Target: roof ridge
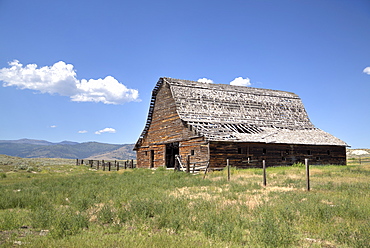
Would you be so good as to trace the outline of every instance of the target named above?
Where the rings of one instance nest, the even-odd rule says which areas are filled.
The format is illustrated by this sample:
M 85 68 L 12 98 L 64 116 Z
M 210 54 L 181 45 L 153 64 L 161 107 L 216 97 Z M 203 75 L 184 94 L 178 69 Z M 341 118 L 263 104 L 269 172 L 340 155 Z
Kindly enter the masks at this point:
M 219 87 L 223 88 L 223 90 L 231 91 L 230 88 L 234 91 L 240 92 L 240 90 L 263 91 L 281 93 L 292 95 L 292 98 L 299 98 L 299 96 L 293 92 L 280 90 L 261 88 L 246 86 L 233 85 L 221 83 L 204 83 L 191 80 L 180 79 L 168 77 L 162 77 L 163 80 L 171 85 L 173 85 L 177 83 L 178 85 L 191 84 L 195 84 L 199 87 L 196 87 L 192 85 L 185 85 L 188 87 L 197 88 L 210 89 Z M 258 93 L 250 92 L 248 93 L 258 95 Z

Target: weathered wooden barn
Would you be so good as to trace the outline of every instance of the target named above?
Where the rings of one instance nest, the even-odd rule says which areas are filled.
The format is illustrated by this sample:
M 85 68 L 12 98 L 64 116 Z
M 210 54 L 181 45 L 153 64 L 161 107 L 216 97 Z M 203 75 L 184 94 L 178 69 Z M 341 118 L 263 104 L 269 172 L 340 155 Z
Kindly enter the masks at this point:
M 229 159 L 231 165 L 242 168 L 255 167 L 261 167 L 264 159 L 267 166 L 291 165 L 303 161 L 308 158 L 310 164 L 331 164 L 346 165 L 346 143 L 330 134 L 315 127 L 309 119 L 301 100 L 296 94 L 282 91 L 221 84 L 209 84 L 169 78 L 160 78 L 153 91 L 146 125 L 135 146 L 137 154 L 137 166 L 150 168 L 165 166 L 169 168 L 174 167 L 175 155 L 180 155 L 183 162 L 188 158 L 193 162 L 209 162 L 210 168 L 218 168 L 226 166 L 226 159 Z

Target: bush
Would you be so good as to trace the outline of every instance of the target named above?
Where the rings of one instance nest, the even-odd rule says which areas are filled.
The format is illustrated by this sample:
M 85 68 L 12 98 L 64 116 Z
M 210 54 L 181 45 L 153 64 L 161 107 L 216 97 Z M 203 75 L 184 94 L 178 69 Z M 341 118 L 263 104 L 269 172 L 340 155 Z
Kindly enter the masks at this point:
M 294 167 L 305 167 L 305 164 L 300 162 L 296 163 L 295 163 L 291 166 Z

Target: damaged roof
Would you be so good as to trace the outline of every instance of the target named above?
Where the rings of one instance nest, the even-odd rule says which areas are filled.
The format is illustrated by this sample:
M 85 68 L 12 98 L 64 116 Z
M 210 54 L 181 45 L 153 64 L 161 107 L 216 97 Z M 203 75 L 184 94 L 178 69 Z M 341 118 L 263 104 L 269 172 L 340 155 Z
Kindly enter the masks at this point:
M 169 85 L 174 100 L 175 100 L 177 112 L 181 120 L 200 136 L 204 136 L 206 140 L 215 141 L 253 142 L 274 143 L 347 146 L 346 143 L 330 134 L 317 128 L 311 123 L 301 100 L 296 94 L 289 92 L 274 90 L 222 84 L 210 84 L 191 81 L 168 78 L 160 78 L 153 91 L 151 104 L 147 123 L 137 145 L 141 142 L 150 126 L 151 118 L 158 90 L 165 84 Z

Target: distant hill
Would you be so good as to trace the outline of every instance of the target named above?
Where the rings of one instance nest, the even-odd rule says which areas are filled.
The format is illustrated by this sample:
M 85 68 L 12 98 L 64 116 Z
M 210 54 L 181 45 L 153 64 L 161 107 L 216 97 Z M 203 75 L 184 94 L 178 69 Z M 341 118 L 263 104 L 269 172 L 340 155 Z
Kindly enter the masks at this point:
M 357 158 L 360 156 L 356 154 L 356 151 L 360 151 L 359 150 L 367 152 L 368 154 L 361 155 L 361 157 L 370 157 L 370 149 L 365 148 L 359 149 L 353 149 L 347 148 L 347 158 Z
M 133 150 L 132 152 L 133 144 L 125 145 L 110 144 L 94 142 L 88 142 L 82 143 L 67 141 L 56 143 L 41 140 L 21 139 L 19 140 L 0 140 L 0 154 L 25 158 L 66 158 L 73 159 L 80 158 L 80 159 L 97 157 L 107 157 L 104 159 L 123 159 L 121 160 L 130 159 L 135 159 L 136 155 Z
M 54 145 L 63 144 L 72 145 L 79 144 L 78 142 L 68 141 L 64 141 L 57 143 L 55 143 L 43 140 L 27 139 L 20 139 L 18 140 L 0 140 L 0 144 L 3 143 L 21 144 L 25 144 L 40 145 L 46 145 L 46 146 L 50 145 Z
M 20 139 L 18 140 L 0 140 L 0 144 L 4 143 L 7 144 L 7 143 L 14 144 L 22 144 L 39 145 L 47 145 L 45 146 L 56 144 L 48 141 L 43 140 L 27 139 Z
M 134 144 L 126 144 L 116 150 L 112 151 L 106 153 L 93 156 L 91 156 L 88 158 L 86 159 L 99 160 L 121 160 L 132 159 L 136 159 L 136 154 L 133 150 L 134 146 Z

